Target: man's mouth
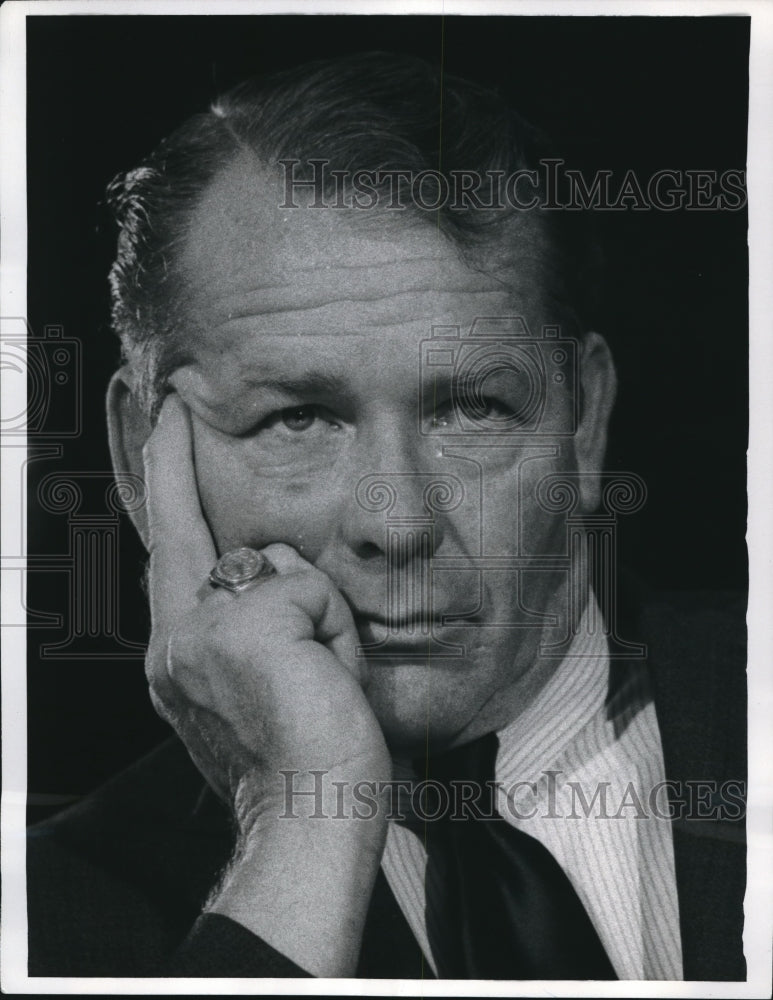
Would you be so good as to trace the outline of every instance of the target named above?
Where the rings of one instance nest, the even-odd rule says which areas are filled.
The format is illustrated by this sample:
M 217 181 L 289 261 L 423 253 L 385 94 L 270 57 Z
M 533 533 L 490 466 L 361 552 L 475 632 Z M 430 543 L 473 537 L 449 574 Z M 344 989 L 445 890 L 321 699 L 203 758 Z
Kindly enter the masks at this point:
M 394 614 L 387 617 L 381 614 L 356 612 L 354 618 L 363 651 L 367 656 L 369 649 L 381 656 L 400 657 L 409 656 L 430 656 L 437 653 L 448 640 L 447 632 L 453 626 L 441 624 L 444 617 L 449 617 L 451 613 L 447 611 L 442 614 L 435 613 L 402 615 Z

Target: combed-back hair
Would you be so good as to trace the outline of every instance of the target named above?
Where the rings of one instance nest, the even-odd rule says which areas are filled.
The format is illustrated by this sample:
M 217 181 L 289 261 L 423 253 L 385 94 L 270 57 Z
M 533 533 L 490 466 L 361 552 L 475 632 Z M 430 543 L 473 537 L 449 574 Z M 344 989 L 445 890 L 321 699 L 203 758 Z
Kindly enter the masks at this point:
M 110 274 L 113 325 L 135 379 L 134 392 L 152 417 L 162 402 L 165 378 L 186 359 L 186 346 L 183 342 L 185 287 L 177 264 L 193 210 L 216 175 L 246 148 L 269 167 L 283 160 L 299 160 L 294 177 L 311 177 L 310 159 L 327 160 L 324 195 L 333 198 L 336 181 L 332 171 L 344 171 L 349 177 L 359 171 L 439 171 L 448 177 L 454 171 L 502 171 L 504 176 L 536 166 L 546 150 L 544 138 L 514 113 L 494 91 L 447 74 L 421 59 L 403 54 L 365 53 L 305 65 L 242 83 L 215 101 L 207 112 L 193 116 L 161 143 L 139 166 L 116 178 L 108 187 L 108 200 L 119 226 L 117 256 Z M 456 207 L 451 199 L 436 211 L 425 213 L 458 247 L 471 263 L 493 249 L 500 261 L 507 258 L 507 241 L 519 237 L 509 225 L 515 210 Z M 559 231 L 568 212 L 535 212 L 548 234 L 559 295 L 582 317 L 582 300 L 596 283 L 590 279 L 592 255 L 583 240 Z M 432 201 L 431 176 L 424 197 Z M 407 199 L 411 211 L 420 211 Z

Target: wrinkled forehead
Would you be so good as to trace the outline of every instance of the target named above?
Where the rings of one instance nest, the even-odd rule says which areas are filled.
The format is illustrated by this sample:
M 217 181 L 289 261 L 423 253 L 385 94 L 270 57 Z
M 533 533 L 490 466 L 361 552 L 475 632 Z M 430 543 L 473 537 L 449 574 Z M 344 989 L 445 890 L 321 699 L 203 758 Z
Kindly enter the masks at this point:
M 180 259 L 188 298 L 187 309 L 200 329 L 212 330 L 239 316 L 316 310 L 336 304 L 349 309 L 389 300 L 412 291 L 429 294 L 470 289 L 476 291 L 512 290 L 517 308 L 531 313 L 531 322 L 556 322 L 556 316 L 540 316 L 546 307 L 546 242 L 534 220 L 525 215 L 519 221 L 519 232 L 506 253 L 500 243 L 470 256 L 440 230 L 435 216 L 406 208 L 401 210 L 313 207 L 313 190 L 293 192 L 296 208 L 286 206 L 282 169 L 268 167 L 246 150 L 216 176 L 195 208 Z
M 293 198 L 296 207 L 284 207 L 285 191 L 281 167 L 264 165 L 251 153 L 244 151 L 217 175 L 201 199 L 192 217 L 189 240 L 184 250 L 184 262 L 191 271 L 207 269 L 212 275 L 227 279 L 242 262 L 246 267 L 259 264 L 268 276 L 279 276 L 295 268 L 329 268 L 378 260 L 378 244 L 397 241 L 410 243 L 415 237 L 416 226 L 410 219 L 392 220 L 383 211 L 378 214 L 330 207 L 314 208 L 314 190 L 296 189 Z

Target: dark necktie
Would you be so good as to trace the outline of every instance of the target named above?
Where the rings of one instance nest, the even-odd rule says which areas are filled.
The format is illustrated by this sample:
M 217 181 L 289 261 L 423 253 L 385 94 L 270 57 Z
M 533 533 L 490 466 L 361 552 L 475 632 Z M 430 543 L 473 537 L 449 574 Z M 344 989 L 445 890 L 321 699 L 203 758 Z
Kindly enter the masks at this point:
M 589 917 L 564 871 L 546 848 L 528 834 L 514 828 L 495 812 L 493 780 L 498 741 L 493 733 L 456 750 L 419 764 L 420 773 L 444 786 L 444 800 L 454 803 L 452 780 L 461 780 L 484 790 L 475 807 L 456 811 L 476 814 L 465 819 L 451 819 L 447 808 L 439 819 L 422 823 L 428 855 L 427 885 L 443 884 L 442 901 L 427 901 L 428 910 L 442 902 L 442 929 L 428 919 L 428 931 L 440 978 L 467 979 L 617 979 L 615 972 Z M 436 880 L 433 869 L 438 864 L 442 868 Z M 437 810 L 424 808 L 428 817 Z

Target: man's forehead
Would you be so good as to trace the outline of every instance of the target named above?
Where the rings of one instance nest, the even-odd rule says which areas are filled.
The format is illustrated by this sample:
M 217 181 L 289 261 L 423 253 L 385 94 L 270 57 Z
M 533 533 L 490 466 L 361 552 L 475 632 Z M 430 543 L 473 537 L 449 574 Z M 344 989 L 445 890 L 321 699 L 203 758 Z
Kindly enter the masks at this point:
M 421 219 L 404 210 L 395 213 L 360 211 L 353 209 L 313 208 L 314 191 L 296 190 L 292 198 L 298 207 L 284 207 L 285 191 L 280 167 L 262 164 L 253 153 L 244 151 L 218 174 L 205 192 L 193 214 L 190 232 L 191 238 L 184 251 L 185 261 L 213 268 L 232 269 L 234 256 L 250 251 L 270 275 L 282 275 L 287 269 L 322 270 L 337 266 L 380 264 L 393 253 L 395 259 L 407 257 L 449 256 L 443 241 L 427 239 L 433 231 Z
M 290 335 L 361 331 L 419 322 L 425 336 L 434 323 L 466 323 L 475 315 L 529 314 L 531 323 L 556 321 L 543 317 L 542 256 L 529 233 L 535 229 L 524 220 L 524 238 L 517 254 L 501 254 L 497 264 L 487 269 L 470 267 L 455 244 L 428 219 L 409 212 L 314 209 L 299 191 L 297 208 L 282 208 L 284 190 L 280 174 L 245 151 L 216 177 L 195 208 L 182 256 L 190 339 L 220 349 L 230 334 Z

